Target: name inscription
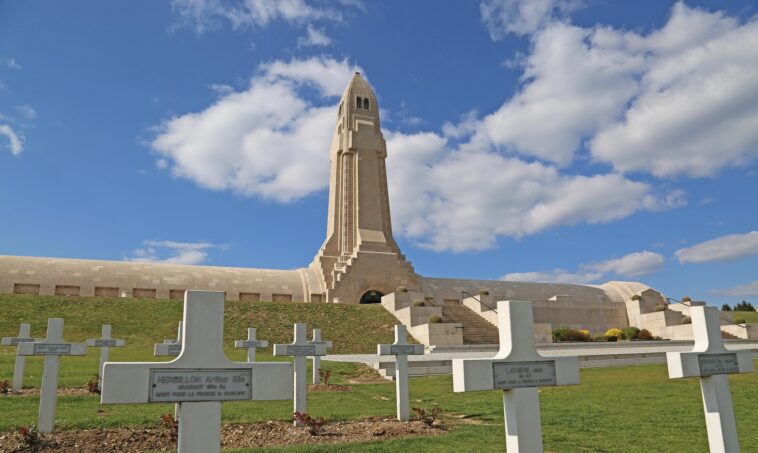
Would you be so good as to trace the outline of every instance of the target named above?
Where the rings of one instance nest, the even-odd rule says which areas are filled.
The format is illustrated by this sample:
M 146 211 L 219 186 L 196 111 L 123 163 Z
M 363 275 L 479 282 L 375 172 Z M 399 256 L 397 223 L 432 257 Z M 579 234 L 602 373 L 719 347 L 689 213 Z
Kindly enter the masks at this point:
M 316 352 L 316 348 L 315 345 L 287 345 L 287 355 L 298 356 L 314 356 Z
M 731 374 L 739 372 L 737 357 L 737 353 L 725 353 L 721 354 L 699 354 L 698 358 L 701 376 L 708 376 L 722 374 Z
M 504 389 L 523 388 L 545 386 L 556 386 L 555 361 L 540 361 L 538 362 L 497 362 L 493 363 L 494 387 Z
M 170 356 L 179 356 L 182 350 L 182 344 L 170 344 L 168 347 L 167 354 Z
M 71 349 L 71 344 L 48 344 L 40 343 L 34 345 L 33 355 L 70 355 Z
M 250 400 L 252 396 L 252 370 L 243 370 L 229 369 L 225 370 L 179 369 L 151 370 L 151 385 L 149 397 L 149 402 L 182 402 Z
M 417 355 L 416 349 L 416 345 L 390 345 L 390 355 Z
M 32 338 L 11 338 L 10 340 L 10 344 L 11 346 L 15 346 L 21 343 L 27 342 L 31 342 L 36 341 Z
M 113 347 L 117 346 L 117 340 L 113 339 L 96 339 L 94 342 L 94 346 L 97 347 Z

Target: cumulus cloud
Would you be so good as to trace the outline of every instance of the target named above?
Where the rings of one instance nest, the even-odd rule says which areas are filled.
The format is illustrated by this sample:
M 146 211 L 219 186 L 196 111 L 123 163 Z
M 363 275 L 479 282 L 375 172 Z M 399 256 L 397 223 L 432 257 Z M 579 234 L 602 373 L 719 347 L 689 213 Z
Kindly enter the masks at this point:
M 307 27 L 307 36 L 298 38 L 298 46 L 312 46 L 310 47 L 319 46 L 327 46 L 331 45 L 332 41 L 326 34 L 323 30 L 316 28 L 309 24 Z
M 621 277 L 637 278 L 652 273 L 661 269 L 665 260 L 661 254 L 648 251 L 642 251 L 629 254 L 617 259 L 611 259 L 601 262 L 580 265 L 579 270 L 575 272 L 562 269 L 555 269 L 550 271 L 517 273 L 508 273 L 500 279 L 510 281 L 543 282 L 577 284 L 584 284 L 597 282 L 611 274 Z
M 172 10 L 180 17 L 180 25 L 189 27 L 201 34 L 219 27 L 227 22 L 234 28 L 255 26 L 264 27 L 270 23 L 277 20 L 300 24 L 318 20 L 333 21 L 342 21 L 342 15 L 340 10 L 315 4 L 314 2 L 303 0 L 172 0 Z M 342 6 L 353 7 L 357 6 L 347 3 Z
M 532 34 L 549 23 L 557 17 L 562 17 L 582 6 L 581 0 L 486 0 L 481 2 L 480 7 L 481 17 L 493 40 L 500 40 L 504 38 L 510 33 L 518 35 Z
M 23 136 L 18 135 L 8 124 L 0 124 L 0 136 L 5 136 L 8 141 L 7 147 L 13 155 L 19 155 L 23 150 Z
M 731 261 L 754 255 L 758 255 L 758 231 L 753 231 L 743 234 L 735 234 L 723 236 L 694 245 L 690 247 L 677 250 L 675 254 L 680 263 L 700 263 L 722 261 Z
M 197 242 L 193 243 L 170 241 L 162 241 L 148 240 L 143 242 L 142 247 L 136 249 L 132 252 L 132 256 L 123 258 L 125 261 L 142 262 L 157 262 L 177 264 L 200 264 L 206 261 L 208 254 L 208 250 L 214 248 L 226 248 L 226 245 L 219 245 L 206 242 Z
M 712 294 L 721 296 L 732 297 L 758 297 L 758 280 L 747 284 L 735 286 L 736 287 L 731 288 L 716 290 L 712 291 Z
M 348 62 L 325 58 L 312 58 L 307 60 L 293 60 L 288 63 L 278 61 L 262 65 L 246 90 L 221 96 L 214 104 L 202 111 L 172 118 L 163 122 L 158 128 L 158 133 L 151 145 L 169 167 L 173 175 L 191 180 L 202 186 L 215 190 L 231 190 L 242 194 L 288 202 L 322 189 L 328 184 L 328 151 L 335 120 L 337 96 L 341 94 L 355 69 Z M 321 95 L 320 104 L 312 104 L 299 91 L 305 86 L 314 87 Z
M 710 12 L 676 3 L 665 26 L 646 34 L 626 31 L 606 26 L 583 28 L 553 19 L 552 15 L 540 15 L 543 26 L 525 28 L 530 34 L 531 50 L 521 61 L 523 68 L 521 89 L 495 112 L 485 117 L 474 135 L 477 142 L 487 142 L 506 150 L 562 165 L 571 163 L 582 146 L 586 145 L 594 160 L 608 163 L 621 173 L 643 171 L 661 178 L 683 176 L 695 177 L 712 176 L 725 166 L 743 165 L 754 160 L 758 152 L 758 45 L 758 21 L 741 22 L 720 12 Z M 556 9 L 552 2 L 534 2 L 531 8 Z M 524 6 L 521 2 L 498 1 L 493 4 Z
M 28 119 L 35 119 L 37 114 L 35 110 L 31 107 L 27 105 L 19 105 L 15 106 L 15 108 L 21 115 Z

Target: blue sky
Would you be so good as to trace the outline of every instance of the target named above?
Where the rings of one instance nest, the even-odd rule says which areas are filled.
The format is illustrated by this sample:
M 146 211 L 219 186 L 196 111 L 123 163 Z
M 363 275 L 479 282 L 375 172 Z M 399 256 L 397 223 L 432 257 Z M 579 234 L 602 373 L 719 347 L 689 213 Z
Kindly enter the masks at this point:
M 339 97 L 353 71 L 359 69 L 376 89 L 387 146 L 393 228 L 398 242 L 419 273 L 428 276 L 593 283 L 615 280 L 640 280 L 677 299 L 685 295 L 715 303 L 758 300 L 758 25 L 754 1 L 631 2 L 560 0 L 407 1 L 313 0 L 50 2 L 27 0 L 0 3 L 0 254 L 120 260 L 166 261 L 243 267 L 294 268 L 308 264 L 325 236 L 329 142 Z

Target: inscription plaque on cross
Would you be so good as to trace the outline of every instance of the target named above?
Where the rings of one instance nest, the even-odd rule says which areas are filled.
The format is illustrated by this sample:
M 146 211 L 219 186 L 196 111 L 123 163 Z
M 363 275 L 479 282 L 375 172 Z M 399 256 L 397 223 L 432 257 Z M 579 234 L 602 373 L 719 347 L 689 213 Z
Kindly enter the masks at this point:
M 739 452 L 739 445 L 729 383 L 727 374 L 748 373 L 753 371 L 752 350 L 731 351 L 724 348 L 720 327 L 719 312 L 716 307 L 692 306 L 690 312 L 695 343 L 692 352 L 667 352 L 667 364 L 670 379 L 693 377 L 699 377 L 702 394 L 709 445 L 711 453 L 722 452 L 728 453 Z
M 247 349 L 247 362 L 256 362 L 256 349 L 268 347 L 268 340 L 260 340 L 256 339 L 256 328 L 248 328 L 248 338 L 245 340 L 235 340 L 235 348 Z
M 206 291 L 185 291 L 182 335 L 183 348 L 179 356 L 171 362 L 119 363 L 111 362 L 105 363 L 101 404 L 181 402 L 181 413 L 179 418 L 178 451 L 184 453 L 212 453 L 220 451 L 221 401 L 260 400 L 284 400 L 292 397 L 292 366 L 288 363 L 259 363 L 233 362 L 226 357 L 223 350 L 224 292 Z
M 407 421 L 409 418 L 409 397 L 408 374 L 408 355 L 422 355 L 424 352 L 424 346 L 420 344 L 409 344 L 407 341 L 407 334 L 406 325 L 395 325 L 395 342 L 392 344 L 381 344 L 377 345 L 377 355 L 391 355 L 395 356 L 395 372 L 396 396 L 397 418 L 401 421 Z
M 294 341 L 290 344 L 275 344 L 273 350 L 275 356 L 294 356 L 294 412 L 301 413 L 307 413 L 307 364 L 306 359 L 310 356 L 321 356 L 326 355 L 326 344 L 314 344 L 307 340 L 307 327 L 305 323 L 295 323 L 294 328 Z M 295 425 L 300 426 L 299 422 L 295 421 Z
M 317 385 L 319 382 L 320 372 L 320 367 L 321 357 L 317 355 L 312 357 L 312 384 Z M 323 344 L 327 349 L 332 348 L 332 341 L 322 341 L 321 336 L 321 329 L 313 329 L 312 334 L 312 344 Z
M 164 343 L 158 343 L 154 345 L 154 356 L 158 357 L 163 356 L 172 356 L 174 357 L 179 356 L 182 350 L 182 341 L 183 321 L 180 321 L 178 325 L 177 335 L 176 339 L 167 339 L 162 342 Z
M 110 347 L 123 347 L 126 342 L 122 339 L 111 339 L 111 325 L 102 325 L 101 334 L 101 338 L 97 339 L 87 339 L 86 342 L 89 347 L 100 347 L 100 358 L 98 372 L 98 378 L 102 383 L 103 369 L 104 365 L 108 360 Z
M 43 374 L 40 392 L 40 399 L 38 425 L 39 433 L 49 433 L 53 431 L 55 414 L 57 406 L 57 392 L 59 373 L 59 357 L 64 356 L 84 356 L 87 351 L 87 345 L 83 343 L 70 343 L 63 340 L 64 319 L 60 318 L 49 318 L 47 328 L 47 335 L 44 340 L 32 342 L 24 342 L 19 344 L 18 354 L 24 356 L 45 356 L 43 368 Z
M 510 453 L 543 452 L 539 397 L 537 387 L 579 384 L 578 357 L 543 357 L 536 350 L 533 334 L 533 322 L 532 301 L 499 301 L 497 305 L 500 348 L 498 353 L 491 359 L 453 359 L 453 378 L 454 392 L 480 391 L 498 389 L 502 389 L 505 420 L 506 451 Z
M 3 337 L 0 341 L 0 345 L 5 346 L 16 346 L 17 350 L 17 354 L 15 362 L 12 386 L 12 391 L 20 391 L 23 387 L 23 382 L 25 371 L 26 357 L 19 354 L 19 350 L 18 346 L 22 343 L 26 342 L 43 341 L 39 339 L 36 340 L 30 336 L 30 323 L 20 323 L 19 334 L 15 337 Z

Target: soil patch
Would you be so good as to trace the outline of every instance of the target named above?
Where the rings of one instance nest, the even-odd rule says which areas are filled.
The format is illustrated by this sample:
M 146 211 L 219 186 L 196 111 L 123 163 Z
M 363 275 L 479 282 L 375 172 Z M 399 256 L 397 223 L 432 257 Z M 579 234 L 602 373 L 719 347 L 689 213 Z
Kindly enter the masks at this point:
M 308 386 L 308 392 L 341 392 L 352 391 L 352 387 L 335 384 L 312 384 Z
M 368 418 L 360 421 L 330 422 L 324 425 L 323 434 L 316 436 L 310 435 L 307 429 L 295 427 L 290 423 L 279 421 L 249 424 L 230 424 L 222 427 L 222 448 L 248 448 L 310 444 L 370 441 L 403 437 L 440 435 L 447 432 L 443 428 L 435 426 L 430 427 L 417 420 L 405 422 L 384 418 Z M 108 429 L 62 430 L 42 436 L 38 444 L 25 447 L 21 445 L 19 435 L 14 431 L 0 432 L 0 453 L 55 452 L 101 453 L 105 451 L 112 453 L 176 450 L 176 440 L 166 428 L 114 428 Z

